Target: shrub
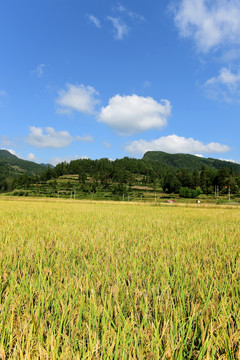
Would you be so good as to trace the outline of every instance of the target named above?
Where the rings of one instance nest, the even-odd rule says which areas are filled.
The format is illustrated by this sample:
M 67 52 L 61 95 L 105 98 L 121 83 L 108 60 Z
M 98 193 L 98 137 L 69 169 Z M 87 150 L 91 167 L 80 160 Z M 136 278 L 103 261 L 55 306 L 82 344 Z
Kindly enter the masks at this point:
M 179 192 L 179 196 L 183 198 L 195 198 L 199 195 L 201 194 L 201 190 L 199 189 L 191 189 L 187 187 L 181 187 Z

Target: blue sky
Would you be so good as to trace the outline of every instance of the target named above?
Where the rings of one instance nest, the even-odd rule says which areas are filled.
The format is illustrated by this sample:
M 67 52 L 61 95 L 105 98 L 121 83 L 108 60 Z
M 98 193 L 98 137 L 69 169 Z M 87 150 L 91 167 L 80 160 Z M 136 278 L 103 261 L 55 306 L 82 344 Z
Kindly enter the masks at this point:
M 61 161 L 85 157 L 94 159 L 104 157 L 115 159 L 127 156 L 140 158 L 147 150 L 158 150 L 173 153 L 181 152 L 236 161 L 240 160 L 239 126 L 240 93 L 240 0 L 178 0 L 168 1 L 152 0 L 148 2 L 136 0 L 123 1 L 75 0 L 2 0 L 0 4 L 0 44 L 1 48 L 0 65 L 0 147 L 10 150 L 22 158 L 40 162 L 56 164 Z

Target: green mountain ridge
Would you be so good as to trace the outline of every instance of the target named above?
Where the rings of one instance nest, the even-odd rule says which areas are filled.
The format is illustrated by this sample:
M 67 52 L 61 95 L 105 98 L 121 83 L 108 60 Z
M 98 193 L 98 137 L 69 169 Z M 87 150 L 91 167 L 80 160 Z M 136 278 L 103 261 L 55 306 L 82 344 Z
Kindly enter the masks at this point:
M 202 168 L 218 170 L 223 168 L 231 169 L 235 173 L 240 173 L 240 164 L 235 163 L 228 161 L 211 158 L 203 158 L 193 155 L 180 153 L 172 154 L 160 151 L 147 151 L 140 160 L 135 159 L 135 161 L 142 161 L 145 163 L 150 163 L 154 168 L 154 163 L 158 169 L 163 169 L 164 171 L 174 169 L 185 169 L 189 171 L 193 171 L 195 170 L 200 171 Z M 40 164 L 30 161 L 21 159 L 8 151 L 2 149 L 0 152 L 0 178 L 5 178 L 11 176 L 16 176 L 25 174 L 30 175 L 40 174 L 47 170 L 45 168 L 55 168 L 50 164 Z M 120 159 L 116 161 L 124 162 L 124 159 Z
M 0 177 L 1 179 L 13 176 L 23 175 L 24 174 L 31 175 L 40 174 L 46 170 L 47 165 L 43 164 L 38 164 L 34 162 L 26 160 L 20 159 L 15 155 L 14 155 L 8 151 L 4 149 L 0 150 Z
M 13 193 L 32 196 L 71 197 L 77 193 L 79 198 L 97 197 L 99 199 L 113 198 L 117 200 L 122 199 L 126 194 L 132 198 L 149 197 L 155 191 L 168 194 L 174 193 L 184 197 L 194 197 L 200 194 L 213 195 L 217 185 L 221 194 L 226 194 L 226 189 L 231 188 L 231 194 L 240 194 L 240 165 L 232 162 L 209 158 L 202 158 L 187 154 L 170 154 L 162 152 L 148 152 L 140 159 L 126 157 L 112 161 L 106 158 L 96 160 L 86 159 L 73 160 L 68 163 L 64 162 L 58 164 L 53 168 L 20 159 L 8 152 L 0 151 L 0 192 L 7 192 L 16 191 Z
M 211 158 L 204 158 L 194 155 L 180 153 L 174 154 L 170 154 L 165 152 L 157 151 L 147 151 L 141 160 L 153 163 L 157 163 L 161 167 L 177 169 L 185 169 L 189 171 L 200 170 L 204 167 L 207 169 L 213 169 L 218 170 L 222 168 L 232 169 L 231 170 L 236 173 L 240 173 L 240 164 L 228 161 Z

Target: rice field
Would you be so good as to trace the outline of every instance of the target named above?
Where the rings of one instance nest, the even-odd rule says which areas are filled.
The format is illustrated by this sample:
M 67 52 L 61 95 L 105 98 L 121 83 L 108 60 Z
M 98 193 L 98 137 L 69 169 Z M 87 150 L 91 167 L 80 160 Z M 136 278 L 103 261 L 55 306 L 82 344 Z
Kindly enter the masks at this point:
M 117 203 L 86 202 L 65 200 L 0 200 L 0 359 L 177 359 L 240 359 L 240 210 L 232 208 L 157 206 Z

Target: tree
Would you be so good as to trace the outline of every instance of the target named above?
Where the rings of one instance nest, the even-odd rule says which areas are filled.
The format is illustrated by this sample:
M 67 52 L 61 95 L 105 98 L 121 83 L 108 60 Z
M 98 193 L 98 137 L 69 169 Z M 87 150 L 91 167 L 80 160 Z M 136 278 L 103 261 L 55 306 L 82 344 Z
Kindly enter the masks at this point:
M 180 181 L 178 179 L 175 175 L 174 173 L 169 172 L 164 176 L 163 181 L 163 185 L 162 183 L 163 191 L 166 193 L 179 193 L 179 192 L 181 185 Z
M 190 173 L 185 169 L 183 169 L 179 171 L 176 175 L 178 179 L 183 187 L 188 187 L 190 188 L 192 184 L 191 183 L 191 179 L 192 181 Z
M 194 170 L 192 174 L 192 178 L 191 182 L 192 184 L 192 188 L 196 188 L 200 186 L 200 181 L 199 172 L 196 170 Z
M 206 194 L 207 192 L 207 174 L 205 166 L 203 166 L 200 173 L 200 186 L 203 193 Z
M 85 172 L 81 171 L 78 176 L 78 179 L 79 183 L 84 184 L 85 184 L 87 177 Z

